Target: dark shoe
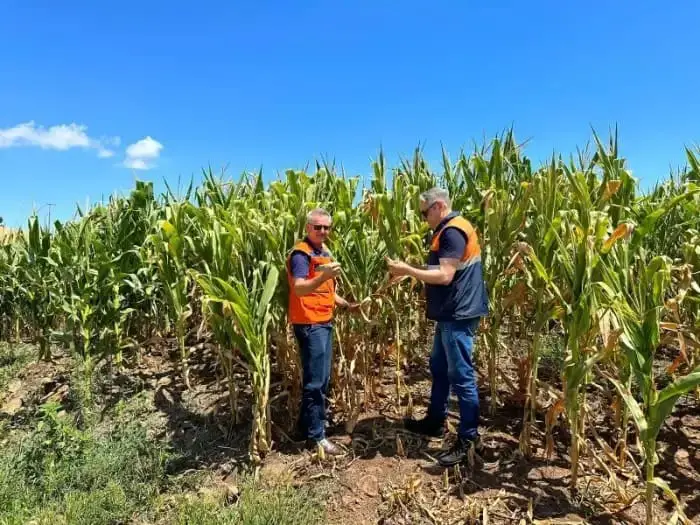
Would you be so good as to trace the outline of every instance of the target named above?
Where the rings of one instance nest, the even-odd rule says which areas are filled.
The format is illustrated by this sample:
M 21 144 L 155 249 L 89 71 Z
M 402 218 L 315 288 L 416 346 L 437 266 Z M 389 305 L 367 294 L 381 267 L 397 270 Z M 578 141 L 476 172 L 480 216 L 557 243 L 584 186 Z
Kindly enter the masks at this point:
M 423 419 L 417 420 L 409 418 L 404 419 L 404 426 L 408 431 L 426 436 L 439 438 L 444 436 L 444 423 L 435 421 L 434 419 L 429 419 L 426 415 Z
M 480 439 L 478 437 L 475 441 L 458 438 L 454 445 L 447 451 L 437 457 L 437 460 L 440 465 L 444 467 L 449 467 L 468 461 L 472 467 L 475 460 L 475 454 L 481 451 L 482 447 Z
M 319 447 L 321 447 L 326 455 L 331 455 L 335 456 L 342 455 L 343 451 L 336 445 L 327 439 L 325 438 L 318 441 L 312 441 L 311 443 L 315 451 Z

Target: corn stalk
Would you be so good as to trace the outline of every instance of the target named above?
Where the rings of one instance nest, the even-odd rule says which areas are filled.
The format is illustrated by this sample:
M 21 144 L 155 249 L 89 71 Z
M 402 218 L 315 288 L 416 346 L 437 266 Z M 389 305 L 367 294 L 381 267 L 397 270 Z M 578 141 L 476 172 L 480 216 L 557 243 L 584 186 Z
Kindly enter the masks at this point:
M 253 461 L 260 462 L 271 446 L 271 424 L 269 399 L 270 379 L 270 359 L 268 349 L 268 326 L 272 317 L 270 313 L 270 304 L 280 275 L 276 268 L 265 265 L 255 269 L 249 282 L 228 282 L 222 278 L 199 274 L 197 279 L 204 292 L 204 305 L 208 321 L 212 324 L 214 332 L 228 359 L 232 360 L 236 354 L 240 353 L 251 380 L 253 395 L 252 415 L 253 419 L 250 440 L 250 454 Z

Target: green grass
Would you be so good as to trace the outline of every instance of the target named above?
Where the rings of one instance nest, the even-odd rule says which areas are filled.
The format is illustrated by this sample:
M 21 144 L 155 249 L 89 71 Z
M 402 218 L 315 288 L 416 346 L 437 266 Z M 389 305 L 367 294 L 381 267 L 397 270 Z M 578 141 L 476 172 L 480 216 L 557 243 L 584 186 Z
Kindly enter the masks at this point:
M 12 379 L 14 379 L 21 369 L 33 359 L 35 358 L 35 349 L 30 345 L 21 344 L 17 345 L 0 342 L 0 394 L 4 390 Z
M 252 481 L 242 483 L 240 499 L 232 505 L 226 505 L 225 498 L 216 496 L 200 497 L 184 496 L 178 499 L 177 503 L 167 516 L 165 522 L 181 525 L 305 525 L 314 525 L 323 523 L 324 511 L 322 502 L 318 494 L 307 488 L 297 489 L 289 485 L 267 487 Z
M 47 523 L 104 524 L 127 520 L 130 516 L 149 507 L 165 483 L 165 464 L 168 456 L 162 445 L 146 439 L 145 429 L 135 422 L 114 429 L 109 434 L 99 438 L 90 430 L 80 430 L 73 423 L 70 415 L 59 415 L 57 404 L 49 404 L 42 407 L 36 429 L 19 442 L 3 450 L 0 459 L 0 524 L 24 523 L 31 518 Z
M 167 441 L 149 439 L 148 428 L 149 401 L 144 394 L 118 404 L 110 413 L 108 421 L 96 424 L 97 417 L 78 418 L 76 413 L 65 413 L 59 404 L 51 403 L 41 406 L 36 421 L 22 429 L 15 429 L 0 449 L 0 525 L 17 525 L 33 522 L 39 525 L 93 525 L 125 523 L 147 523 L 273 525 L 313 525 L 323 523 L 323 503 L 312 489 L 296 489 L 288 485 L 268 486 L 245 479 L 240 480 L 238 497 L 233 501 L 213 485 L 213 490 L 197 491 L 212 482 L 212 474 L 202 470 L 192 474 L 168 476 L 168 461 L 178 458 L 168 450 Z
M 539 364 L 540 378 L 552 380 L 558 378 L 566 356 L 566 352 L 563 337 L 557 334 L 546 334 L 542 336 L 540 352 L 540 359 Z

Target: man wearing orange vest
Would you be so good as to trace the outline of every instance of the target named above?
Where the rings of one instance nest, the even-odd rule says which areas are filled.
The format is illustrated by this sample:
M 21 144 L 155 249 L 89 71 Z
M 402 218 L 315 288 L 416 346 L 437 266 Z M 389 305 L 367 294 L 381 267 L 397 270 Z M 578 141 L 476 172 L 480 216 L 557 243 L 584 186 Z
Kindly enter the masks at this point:
M 294 246 L 287 259 L 287 271 L 289 286 L 289 320 L 300 348 L 303 373 L 303 388 L 300 419 L 301 428 L 310 442 L 316 446 L 320 445 L 327 454 L 336 455 L 341 453 L 340 448 L 326 438 L 325 433 L 327 399 L 332 363 L 332 321 L 335 307 L 340 306 L 355 311 L 358 305 L 350 304 L 336 293 L 335 278 L 340 274 L 340 264 L 334 261 L 325 244 L 331 228 L 331 217 L 324 209 L 314 209 L 307 215 L 306 238 Z
M 477 449 L 481 447 L 478 433 L 479 403 L 475 369 L 472 359 L 474 340 L 481 317 L 488 315 L 488 298 L 482 271 L 480 246 L 476 232 L 468 221 L 452 210 L 448 192 L 437 187 L 421 194 L 420 212 L 433 231 L 427 268 L 415 268 L 403 262 L 387 260 L 391 275 L 408 275 L 425 283 L 427 318 L 437 322 L 430 361 L 432 380 L 431 398 L 427 414 L 422 420 L 407 419 L 404 424 L 409 431 L 435 437 L 443 436 L 450 387 L 459 401 L 460 419 L 457 441 L 451 449 L 438 456 L 437 460 L 443 466 L 451 466 L 461 462 L 466 458 L 470 448 Z

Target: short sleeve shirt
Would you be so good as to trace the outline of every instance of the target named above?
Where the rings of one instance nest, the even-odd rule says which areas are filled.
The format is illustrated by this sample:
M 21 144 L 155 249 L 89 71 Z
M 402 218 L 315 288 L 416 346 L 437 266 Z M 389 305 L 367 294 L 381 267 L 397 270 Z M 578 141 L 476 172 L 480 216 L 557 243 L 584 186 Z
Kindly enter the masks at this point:
M 438 251 L 437 250 L 438 259 L 451 258 L 461 260 L 465 250 L 467 242 L 465 234 L 459 229 L 452 227 L 447 227 L 442 233 L 440 237 Z
M 310 265 L 310 258 L 307 254 L 300 251 L 295 251 L 292 255 L 290 263 L 291 268 L 291 272 L 294 278 L 305 278 L 308 276 Z
M 292 276 L 295 278 L 306 278 L 309 273 L 311 256 L 310 255 L 301 251 L 294 251 L 290 260 L 290 265 Z M 312 249 L 314 255 L 321 255 L 324 253 L 324 249 L 319 249 L 315 247 L 307 241 L 307 242 Z

